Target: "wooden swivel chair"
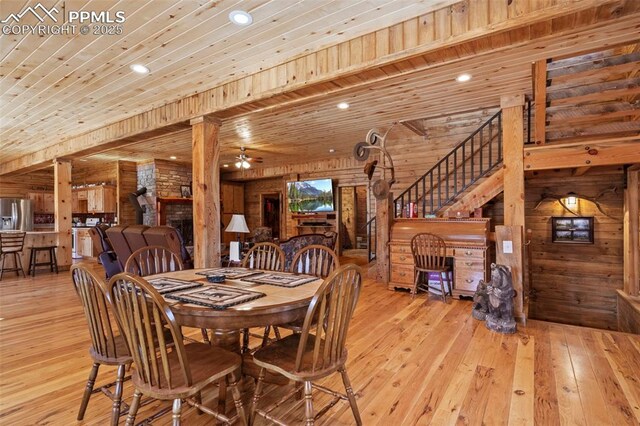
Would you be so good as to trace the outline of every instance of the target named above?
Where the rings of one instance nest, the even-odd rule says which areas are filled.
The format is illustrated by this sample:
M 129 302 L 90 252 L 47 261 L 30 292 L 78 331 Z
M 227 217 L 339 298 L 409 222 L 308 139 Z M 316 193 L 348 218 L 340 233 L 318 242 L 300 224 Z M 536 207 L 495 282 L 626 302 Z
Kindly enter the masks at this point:
M 333 406 L 338 399 L 348 400 L 357 425 L 362 424 L 354 394 L 345 367 L 347 352 L 345 345 L 350 321 L 358 299 L 361 287 L 361 269 L 356 265 L 348 264 L 332 272 L 321 285 L 312 299 L 307 312 L 301 333 L 288 336 L 256 351 L 254 355 L 254 362 L 261 368 L 252 403 L 250 417 L 252 421 L 258 415 L 273 420 L 268 408 L 264 410 L 256 408 L 261 396 L 266 370 L 274 371 L 294 381 L 304 383 L 306 425 L 313 425 L 315 418 L 312 400 L 312 388 L 328 392 L 336 398 L 327 407 Z M 311 383 L 337 371 L 341 373 L 347 395 L 339 394 L 321 386 Z M 288 396 L 293 396 L 299 389 L 294 389 Z M 326 408 L 319 411 L 324 414 Z
M 426 233 L 421 233 L 414 236 L 411 241 L 411 245 L 414 262 L 414 284 L 410 294 L 415 297 L 419 288 L 424 289 L 428 291 L 429 272 L 434 272 L 438 274 L 443 303 L 446 302 L 446 295 L 448 291 L 451 295 L 452 287 L 450 277 L 450 268 L 446 263 L 446 244 L 442 238 L 434 234 Z M 420 287 L 422 283 L 420 279 L 426 275 L 426 288 Z M 444 281 L 448 282 L 445 290 Z
M 240 375 L 241 363 L 240 355 L 202 343 L 192 343 L 185 345 L 181 331 L 170 308 L 159 293 L 142 278 L 123 273 L 115 276 L 109 281 L 107 295 L 131 351 L 133 360 L 132 377 L 135 390 L 126 425 L 131 426 L 135 423 L 135 419 L 142 394 L 161 400 L 173 400 L 173 425 L 180 425 L 182 399 L 184 399 L 191 405 L 213 416 L 218 420 L 226 424 L 231 424 L 239 419 L 245 426 L 247 422 L 239 391 L 236 384 Z M 200 392 L 204 387 L 225 378 L 231 389 L 237 411 L 236 416 L 230 418 L 201 404 Z M 164 336 L 164 328 L 169 330 L 172 338 L 169 342 Z
M 285 271 L 285 254 L 279 246 L 273 243 L 267 242 L 261 242 L 254 245 L 247 253 L 244 257 L 241 266 L 245 268 L 281 272 Z M 249 351 L 249 330 L 244 328 L 243 333 L 242 353 Z M 269 335 L 271 326 L 266 326 L 263 335 L 263 346 L 269 341 Z M 274 326 L 274 331 L 278 340 L 281 337 L 278 329 Z
M 132 360 L 124 338 L 112 328 L 112 322 L 104 292 L 104 282 L 90 271 L 80 265 L 74 265 L 70 268 L 75 289 L 82 303 L 83 309 L 89 328 L 92 344 L 89 352 L 94 362 L 86 386 L 77 418 L 82 421 L 91 395 L 96 392 L 102 391 L 108 396 L 112 395 L 106 389 L 115 383 L 104 386 L 96 391 L 93 390 L 99 367 L 103 364 L 118 367 L 113 396 L 113 403 L 111 425 L 117 425 L 120 414 L 123 383 L 125 379 L 125 372 Z
M 5 232 L 0 234 L 0 281 L 2 278 L 3 272 L 16 272 L 17 277 L 21 271 L 23 277 L 26 277 L 21 262 L 21 254 L 24 246 L 24 242 L 26 234 L 25 232 Z M 14 262 L 14 268 L 5 268 L 5 261 L 7 256 L 13 256 Z

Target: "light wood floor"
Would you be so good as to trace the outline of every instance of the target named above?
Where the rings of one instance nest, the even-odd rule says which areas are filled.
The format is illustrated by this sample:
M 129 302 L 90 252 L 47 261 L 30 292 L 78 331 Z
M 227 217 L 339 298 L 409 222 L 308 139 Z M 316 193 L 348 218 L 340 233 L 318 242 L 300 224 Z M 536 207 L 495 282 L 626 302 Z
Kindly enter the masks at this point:
M 454 301 L 446 305 L 436 299 L 428 301 L 424 294 L 412 301 L 407 293 L 392 292 L 367 279 L 350 331 L 348 368 L 365 425 L 463 424 L 612 425 L 640 424 L 640 336 L 533 321 L 515 335 L 504 336 L 490 332 L 480 323 L 470 317 L 470 302 Z M 24 279 L 5 278 L 0 283 L 0 425 L 107 425 L 111 402 L 103 395 L 93 395 L 84 422 L 76 422 L 75 418 L 91 362 L 88 352 L 89 339 L 79 303 L 72 289 L 69 274 L 65 272 Z M 340 402 L 318 423 L 329 425 L 354 424 L 347 403 Z M 295 401 L 276 410 L 290 422 L 299 424 L 304 412 L 302 401 Z M 186 408 L 183 417 L 187 425 L 211 424 L 211 418 Z M 98 383 L 110 382 L 115 375 L 114 370 L 103 366 Z M 138 420 L 168 403 L 154 403 L 141 410 Z M 270 387 L 265 400 L 273 400 L 283 393 L 283 388 Z M 218 390 L 214 386 L 205 393 L 205 402 L 212 406 Z M 251 380 L 244 380 L 245 398 L 250 398 L 253 387 Z M 340 379 L 332 377 L 324 383 L 339 389 Z M 171 422 L 169 415 L 152 422 L 162 426 Z M 326 397 L 314 394 L 314 401 L 319 408 Z M 124 397 L 130 401 L 132 390 L 128 382 Z

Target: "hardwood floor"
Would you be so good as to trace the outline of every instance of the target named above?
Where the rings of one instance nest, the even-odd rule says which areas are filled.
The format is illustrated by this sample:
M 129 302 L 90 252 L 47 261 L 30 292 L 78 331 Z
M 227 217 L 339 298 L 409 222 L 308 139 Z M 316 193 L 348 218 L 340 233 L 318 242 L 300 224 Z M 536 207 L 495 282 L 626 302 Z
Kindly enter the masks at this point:
M 365 425 L 463 424 L 482 425 L 520 424 L 639 425 L 640 418 L 640 336 L 536 321 L 531 321 L 516 334 L 505 336 L 490 332 L 470 315 L 471 303 L 455 300 L 446 305 L 436 299 L 427 300 L 423 293 L 413 301 L 407 293 L 389 291 L 367 278 L 350 331 L 348 369 Z M 2 278 L 0 286 L 0 425 L 7 425 L 101 425 L 108 424 L 111 402 L 102 395 L 93 395 L 82 423 L 75 419 L 91 364 L 88 352 L 89 338 L 79 302 L 74 294 L 68 271 L 58 274 L 40 274 L 35 278 Z M 317 423 L 328 425 L 354 424 L 347 402 L 340 401 Z M 292 423 L 300 423 L 304 415 L 303 401 L 294 400 L 273 411 Z M 184 424 L 191 425 L 210 423 L 211 419 L 190 408 L 183 411 Z M 96 384 L 108 383 L 115 378 L 115 369 L 102 367 Z M 140 409 L 139 420 L 169 404 L 155 402 Z M 279 399 L 285 390 L 271 385 L 262 401 Z M 218 390 L 214 387 L 204 393 L 205 404 L 213 407 Z M 313 404 L 318 410 L 329 398 L 316 392 Z M 244 380 L 245 401 L 252 395 L 252 380 Z M 340 381 L 336 375 L 323 383 L 340 390 Z M 170 414 L 152 422 L 158 425 L 171 424 Z M 126 402 L 131 400 L 132 389 L 128 381 L 124 393 Z

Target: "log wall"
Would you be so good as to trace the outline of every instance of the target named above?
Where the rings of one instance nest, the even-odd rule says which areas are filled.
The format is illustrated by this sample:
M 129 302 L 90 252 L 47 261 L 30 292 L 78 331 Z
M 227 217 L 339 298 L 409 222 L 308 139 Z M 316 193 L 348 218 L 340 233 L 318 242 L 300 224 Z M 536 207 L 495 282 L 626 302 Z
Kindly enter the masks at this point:
M 534 173 L 526 180 L 526 228 L 532 229 L 532 287 L 535 294 L 531 297 L 530 318 L 607 329 L 617 329 L 616 307 L 617 303 L 617 290 L 623 288 L 623 224 L 622 219 L 624 174 L 621 167 L 592 168 L 584 176 L 572 176 L 572 169 Z M 594 196 L 612 187 L 617 188 L 616 193 L 608 192 L 599 199 L 602 209 L 614 218 L 608 217 L 599 212 L 594 204 L 580 199 L 575 210 L 579 216 L 594 216 L 595 244 L 564 244 L 551 242 L 551 217 L 556 216 L 572 217 L 557 201 L 545 200 L 535 209 L 542 193 L 566 194 L 570 191 L 588 196 Z

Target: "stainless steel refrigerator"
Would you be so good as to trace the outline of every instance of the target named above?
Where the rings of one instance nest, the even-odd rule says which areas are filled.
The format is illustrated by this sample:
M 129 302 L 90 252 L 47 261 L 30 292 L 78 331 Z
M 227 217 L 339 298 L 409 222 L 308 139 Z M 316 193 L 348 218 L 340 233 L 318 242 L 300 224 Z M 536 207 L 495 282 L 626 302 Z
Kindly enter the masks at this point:
M 30 231 L 33 229 L 33 205 L 32 200 L 15 198 L 0 198 L 0 230 L 5 231 L 9 230 Z

